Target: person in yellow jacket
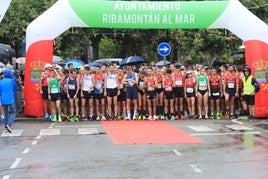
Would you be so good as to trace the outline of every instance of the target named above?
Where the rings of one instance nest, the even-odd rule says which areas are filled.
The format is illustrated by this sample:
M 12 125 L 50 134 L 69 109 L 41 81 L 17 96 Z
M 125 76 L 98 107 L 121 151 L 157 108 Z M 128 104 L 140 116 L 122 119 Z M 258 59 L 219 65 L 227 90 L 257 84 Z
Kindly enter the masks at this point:
M 242 77 L 243 85 L 242 95 L 243 95 L 245 102 L 244 106 L 243 107 L 243 113 L 241 116 L 243 117 L 240 119 L 245 119 L 254 120 L 255 118 L 255 110 L 254 106 L 255 102 L 255 95 L 259 90 L 260 88 L 258 83 L 255 78 L 251 75 L 251 70 L 250 68 L 246 66 L 244 69 L 244 76 Z M 247 117 L 248 115 L 246 114 L 249 114 L 249 117 Z

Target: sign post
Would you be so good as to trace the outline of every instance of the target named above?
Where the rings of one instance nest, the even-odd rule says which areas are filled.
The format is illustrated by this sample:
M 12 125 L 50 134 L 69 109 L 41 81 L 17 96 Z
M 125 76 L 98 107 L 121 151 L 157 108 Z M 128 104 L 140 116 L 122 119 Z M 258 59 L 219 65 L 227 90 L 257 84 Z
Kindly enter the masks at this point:
M 166 57 L 167 56 L 171 53 L 171 47 L 168 43 L 164 42 L 163 42 L 159 44 L 157 48 L 157 50 L 159 54 L 160 55 L 164 57 L 164 65 L 166 65 L 166 60 L 167 62 Z

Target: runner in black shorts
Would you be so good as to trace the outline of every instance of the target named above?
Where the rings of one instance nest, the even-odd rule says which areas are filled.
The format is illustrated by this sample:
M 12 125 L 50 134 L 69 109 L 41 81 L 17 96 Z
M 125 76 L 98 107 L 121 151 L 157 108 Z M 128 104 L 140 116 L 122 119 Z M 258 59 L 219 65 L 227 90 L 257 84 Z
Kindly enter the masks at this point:
M 169 120 L 169 119 L 173 120 L 175 119 L 174 112 L 174 93 L 173 95 L 174 80 L 173 76 L 171 74 L 171 69 L 167 69 L 166 74 L 163 80 L 164 96 L 164 120 Z

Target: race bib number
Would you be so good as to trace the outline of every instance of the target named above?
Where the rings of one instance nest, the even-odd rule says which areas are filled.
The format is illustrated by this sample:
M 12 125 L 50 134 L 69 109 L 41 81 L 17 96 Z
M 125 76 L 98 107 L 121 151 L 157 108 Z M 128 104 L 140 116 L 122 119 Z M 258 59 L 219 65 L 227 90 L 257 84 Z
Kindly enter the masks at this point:
M 207 85 L 206 81 L 200 81 L 199 84 L 200 87 L 206 87 Z
M 59 93 L 58 89 L 56 88 L 52 88 L 51 91 L 52 94 Z
M 235 86 L 235 84 L 233 83 L 228 83 L 228 88 L 234 88 Z
M 99 88 L 103 88 L 104 87 L 104 83 L 102 82 L 96 82 L 96 87 Z
M 123 84 L 119 84 L 119 88 L 122 89 L 123 89 Z
M 154 87 L 150 86 L 148 87 L 148 91 L 153 91 L 154 89 Z
M 194 89 L 192 88 L 187 88 L 186 91 L 188 93 L 193 93 L 194 91 Z
M 134 86 L 135 83 L 131 80 L 132 81 L 128 81 L 128 85 L 130 86 Z M 143 87 L 144 86 L 144 82 L 139 82 L 141 83 L 139 84 L 143 83 Z
M 218 92 L 216 93 L 212 93 L 213 96 L 219 96 L 221 94 Z
M 166 87 L 165 90 L 168 91 L 172 91 L 172 87 L 170 86 L 168 87 Z
M 142 87 L 144 86 L 144 82 L 140 81 L 142 82 L 139 82 L 139 86 Z
M 71 84 L 68 85 L 69 89 L 74 90 L 75 89 L 75 85 Z
M 182 84 L 182 80 L 176 80 L 175 84 L 178 86 L 181 86 Z
M 160 89 L 162 88 L 162 84 L 160 83 L 158 83 L 157 88 Z

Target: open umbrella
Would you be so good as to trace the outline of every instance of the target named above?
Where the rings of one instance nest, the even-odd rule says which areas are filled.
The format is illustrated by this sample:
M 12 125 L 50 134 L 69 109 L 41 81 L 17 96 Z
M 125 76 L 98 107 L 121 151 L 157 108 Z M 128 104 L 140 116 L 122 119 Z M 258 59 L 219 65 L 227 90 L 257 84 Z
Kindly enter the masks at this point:
M 64 61 L 61 57 L 53 55 L 53 56 L 52 60 L 53 64 L 60 64 L 64 62 Z
M 86 66 L 91 67 L 97 66 L 101 67 L 103 65 L 99 62 L 91 62 L 87 64 L 86 65 Z
M 0 42 L 0 58 L 1 60 L 7 58 L 9 58 L 10 54 L 9 56 L 9 51 L 6 45 L 5 44 L 1 44 Z
M 84 65 L 85 64 L 82 60 L 76 59 L 71 59 L 67 61 L 66 62 L 66 63 L 64 67 L 67 68 L 68 68 L 68 64 L 72 63 L 73 64 L 73 68 L 78 68 Z
M 4 63 L 0 62 L 0 67 L 5 67 L 6 65 Z
M 170 62 L 166 60 L 162 60 L 156 63 L 157 68 L 158 67 L 161 67 L 167 65 L 171 64 L 170 63 Z
M 145 61 L 142 57 L 138 56 L 131 56 L 127 58 L 125 58 L 121 61 L 120 66 L 127 65 L 136 65 L 140 64 L 145 63 Z

